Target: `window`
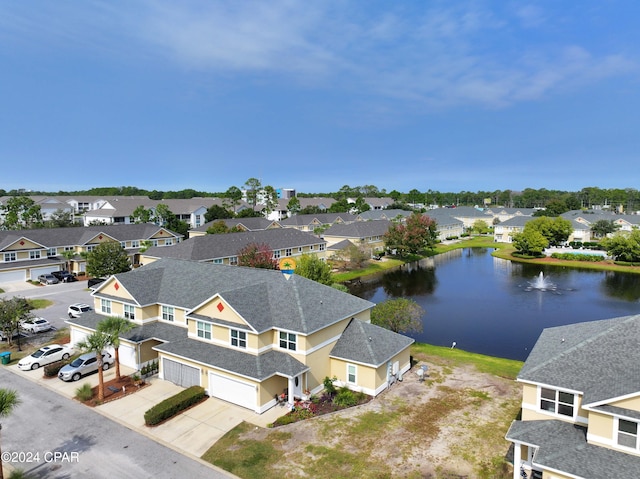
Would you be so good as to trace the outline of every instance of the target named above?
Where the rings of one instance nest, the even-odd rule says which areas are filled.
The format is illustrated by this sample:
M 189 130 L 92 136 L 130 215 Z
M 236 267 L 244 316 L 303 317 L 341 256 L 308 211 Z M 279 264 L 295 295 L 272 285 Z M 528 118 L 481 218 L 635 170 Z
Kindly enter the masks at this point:
M 201 215 L 195 215 L 195 226 L 197 227 L 201 225 Z
M 30 259 L 34 260 L 35 259 L 40 259 L 41 257 L 41 253 L 39 250 L 35 251 L 33 250 L 29 252 Z
M 127 319 L 131 320 L 135 320 L 135 307 L 132 305 L 125 304 L 124 307 L 124 317 Z
M 47 251 L 47 256 L 49 257 L 53 257 L 57 256 L 57 248 L 49 248 Z
M 314 250 L 314 245 L 309 245 L 309 249 L 310 251 Z
M 127 246 L 126 245 L 126 242 L 125 241 L 121 241 L 120 244 L 120 245 L 124 250 Z
M 303 252 L 303 247 L 298 247 L 298 252 L 301 253 Z
M 554 414 L 572 417 L 574 416 L 574 410 L 575 398 L 574 394 L 547 388 L 541 388 L 540 403 L 540 408 L 541 410 L 550 412 Z
M 132 240 L 131 243 L 131 247 L 134 248 L 139 248 L 140 246 L 140 241 L 138 240 Z
M 229 258 L 229 264 L 232 265 L 237 265 L 238 263 L 238 257 L 236 256 L 234 256 Z
M 232 329 L 230 332 L 231 334 L 231 345 L 237 347 L 242 348 L 246 348 L 247 344 L 246 339 L 246 332 Z
M 319 246 L 319 250 L 322 251 L 326 250 L 325 249 L 325 244 L 320 244 Z
M 196 322 L 197 336 L 201 338 L 210 340 L 211 338 L 211 324 L 205 322 L 199 321 Z
M 152 246 L 157 247 L 158 245 L 158 241 L 157 239 L 153 239 L 151 240 Z
M 638 449 L 638 423 L 636 422 L 620 419 L 618 421 L 618 429 L 617 444 L 629 448 Z
M 162 319 L 168 321 L 174 321 L 174 308 L 172 307 L 166 306 L 162 306 Z
M 292 256 L 292 250 L 291 248 L 287 248 L 286 250 L 285 248 L 285 256 Z
M 95 250 L 96 246 L 97 245 L 87 245 L 87 252 L 91 252 Z
M 273 258 L 275 259 L 279 259 L 281 256 L 281 250 L 274 250 L 273 254 Z
M 216 264 L 223 264 L 223 260 L 219 258 L 217 258 L 213 260 L 213 263 Z
M 4 261 L 7 262 L 16 261 L 17 259 L 16 254 L 15 252 L 12 252 L 8 253 L 4 253 Z
M 64 251 L 73 251 L 76 249 L 72 246 L 65 246 L 64 249 Z
M 173 245 L 173 240 L 171 238 L 167 238 L 166 240 L 165 238 L 165 246 L 169 246 Z
M 111 301 L 106 299 L 101 299 L 101 310 L 102 312 L 107 314 L 111 314 Z
M 279 342 L 280 348 L 287 349 L 292 351 L 296 351 L 296 335 L 292 333 L 280 332 L 279 335 Z
M 356 384 L 357 380 L 356 373 L 357 369 L 355 365 L 351 364 L 347 364 L 347 382 L 351 384 Z

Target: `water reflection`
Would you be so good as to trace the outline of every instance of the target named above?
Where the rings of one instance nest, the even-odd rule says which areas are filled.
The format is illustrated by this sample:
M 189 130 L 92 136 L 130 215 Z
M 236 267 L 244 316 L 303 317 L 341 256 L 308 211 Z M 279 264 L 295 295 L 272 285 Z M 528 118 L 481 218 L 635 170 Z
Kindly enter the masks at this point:
M 426 312 L 423 319 L 424 332 L 413 336 L 417 341 L 446 346 L 455 341 L 460 348 L 485 354 L 524 360 L 543 328 L 639 313 L 638 302 L 640 298 L 640 275 L 574 269 L 518 263 L 492 257 L 490 249 L 468 248 L 453 251 L 386 273 L 370 282 L 352 286 L 352 293 L 377 303 L 389 298 L 404 297 L 415 299 Z M 530 282 L 542 274 L 557 284 L 557 291 L 526 290 Z
M 636 302 L 640 301 L 640 275 L 633 275 L 629 274 L 625 275 L 617 274 L 613 272 L 606 272 L 604 280 L 602 284 L 603 289 L 607 295 L 628 301 Z

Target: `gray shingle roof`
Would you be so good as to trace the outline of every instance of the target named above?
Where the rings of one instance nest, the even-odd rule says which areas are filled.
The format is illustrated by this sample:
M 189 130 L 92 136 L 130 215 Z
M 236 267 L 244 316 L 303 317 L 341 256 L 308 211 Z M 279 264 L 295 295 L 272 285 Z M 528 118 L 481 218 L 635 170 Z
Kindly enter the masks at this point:
M 207 235 L 194 237 L 172 246 L 154 247 L 148 249 L 143 255 L 158 258 L 174 258 L 198 261 L 210 261 L 217 259 L 237 256 L 243 248 L 250 244 L 267 244 L 271 250 L 278 250 L 302 247 L 312 245 L 326 244 L 325 241 L 310 233 L 288 228 L 277 228 L 273 229 L 234 233 Z
M 544 329 L 521 370 L 518 379 L 570 389 L 583 393 L 583 403 L 587 405 L 638 392 L 640 381 L 640 351 L 638 347 L 640 343 L 640 314 L 610 319 L 580 323 Z
M 259 333 L 272 328 L 284 329 L 303 334 L 310 334 L 338 321 L 349 318 L 372 307 L 373 303 L 294 274 L 288 280 L 280 271 L 231 266 L 172 259 L 162 259 L 134 270 L 116 275 L 117 280 L 141 304 L 162 304 L 191 309 L 218 294 Z M 93 294 L 100 297 L 100 287 Z
M 385 363 L 414 342 L 411 338 L 393 332 L 375 325 L 354 319 L 349 324 L 332 350 L 330 356 L 377 367 Z
M 247 218 L 241 218 L 221 219 L 210 221 L 199 227 L 193 229 L 193 231 L 204 232 L 216 222 L 223 221 L 228 228 L 239 226 L 248 231 L 264 230 L 270 228 L 278 228 L 282 226 L 276 221 L 260 217 L 249 217 Z
M 152 348 L 158 351 L 165 352 L 225 371 L 237 374 L 258 381 L 262 381 L 277 374 L 289 377 L 294 377 L 310 369 L 309 367 L 303 364 L 288 354 L 277 351 L 268 351 L 259 355 L 254 355 L 235 349 L 219 346 L 193 339 L 186 339 L 181 341 L 162 344 Z
M 309 214 L 293 215 L 280 221 L 280 224 L 285 227 L 290 226 L 309 226 L 314 225 L 314 222 L 320 225 L 332 224 L 338 222 L 350 223 L 357 220 L 357 216 L 347 213 L 320 213 L 318 214 Z
M 46 248 L 79 245 L 85 245 L 97 236 L 102 234 L 112 238 L 116 241 L 139 240 L 149 239 L 161 230 L 168 232 L 167 237 L 179 237 L 183 236 L 151 223 L 144 224 L 133 224 L 103 225 L 83 227 L 55 228 L 48 228 L 8 231 L 0 231 L 0 250 L 22 238 L 26 238 Z
M 585 428 L 567 422 L 556 420 L 540 420 L 538 421 L 514 421 L 506 435 L 507 439 L 537 446 L 538 450 L 533 459 L 534 464 L 538 464 L 544 468 L 553 469 L 579 477 L 590 479 L 594 478 L 619 479 L 625 479 L 636 476 L 640 470 L 640 457 L 587 443 Z
M 346 224 L 334 224 L 324 232 L 324 236 L 333 236 L 349 238 L 364 238 L 374 236 L 382 236 L 387 232 L 391 224 L 390 220 L 372 220 L 368 221 L 362 221 Z

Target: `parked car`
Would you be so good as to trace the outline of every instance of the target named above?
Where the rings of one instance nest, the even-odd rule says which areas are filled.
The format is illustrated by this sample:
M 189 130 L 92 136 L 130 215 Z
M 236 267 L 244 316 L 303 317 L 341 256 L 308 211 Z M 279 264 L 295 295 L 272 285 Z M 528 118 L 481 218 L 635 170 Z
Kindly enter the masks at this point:
M 77 381 L 83 376 L 96 372 L 98 369 L 98 363 L 95 353 L 87 353 L 80 356 L 70 363 L 61 368 L 58 374 L 59 379 L 66 381 Z M 102 352 L 103 364 L 102 369 L 106 371 L 110 366 L 114 364 L 115 360 L 108 352 Z
M 59 281 L 54 275 L 50 274 L 43 274 L 38 276 L 38 281 L 42 284 L 55 284 L 59 283 Z
M 20 322 L 20 327 L 24 330 L 29 332 L 34 333 L 45 331 L 52 329 L 52 325 L 44 318 L 37 317 L 32 319 L 23 321 Z
M 84 313 L 92 310 L 91 306 L 81 303 L 77 303 L 70 305 L 68 308 L 68 316 L 71 318 L 78 318 Z
M 70 273 L 69 271 L 63 270 L 61 271 L 53 271 L 51 274 L 55 277 L 61 282 L 65 283 L 72 282 L 77 280 L 75 276 Z
M 34 370 L 40 367 L 60 360 L 64 360 L 69 358 L 73 352 L 73 350 L 65 346 L 55 344 L 53 345 L 46 346 L 39 349 L 30 355 L 25 357 L 19 361 L 18 366 L 21 370 Z

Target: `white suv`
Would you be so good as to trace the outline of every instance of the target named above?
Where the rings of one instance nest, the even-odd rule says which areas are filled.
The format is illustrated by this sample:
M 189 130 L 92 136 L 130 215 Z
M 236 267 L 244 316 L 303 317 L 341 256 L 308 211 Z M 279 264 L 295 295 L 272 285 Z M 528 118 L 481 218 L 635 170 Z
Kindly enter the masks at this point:
M 84 313 L 92 310 L 91 306 L 81 303 L 77 303 L 70 305 L 68 308 L 68 316 L 71 318 L 78 318 Z

